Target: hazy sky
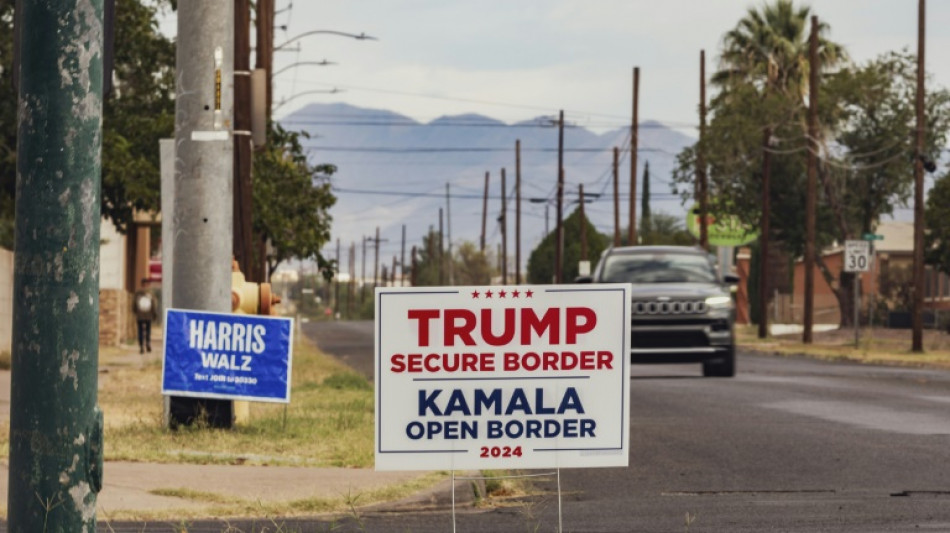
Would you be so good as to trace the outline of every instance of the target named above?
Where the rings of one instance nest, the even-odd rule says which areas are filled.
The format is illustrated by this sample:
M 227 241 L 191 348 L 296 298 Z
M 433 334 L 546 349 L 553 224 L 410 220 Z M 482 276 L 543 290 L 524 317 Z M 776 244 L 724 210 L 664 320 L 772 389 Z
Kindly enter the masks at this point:
M 708 76 L 716 70 L 722 38 L 753 7 L 762 7 L 762 0 L 277 0 L 276 45 L 308 31 L 327 30 L 374 36 L 378 41 L 358 40 L 325 33 L 297 39 L 289 49 L 275 52 L 275 72 L 294 63 L 326 60 L 337 64 L 329 66 L 300 65 L 274 75 L 276 118 L 313 102 L 341 102 L 363 107 L 391 110 L 425 123 L 445 115 L 478 113 L 511 123 L 565 110 L 567 120 L 600 132 L 630 125 L 632 105 L 632 68 L 640 67 L 640 120 L 657 120 L 695 137 L 699 92 L 699 51 L 706 49 Z M 854 61 L 860 64 L 890 50 L 917 49 L 917 0 L 814 0 L 806 3 L 831 29 L 829 38 L 844 45 Z M 927 70 L 939 86 L 950 87 L 950 34 L 943 27 L 950 22 L 950 0 L 928 1 Z M 335 235 L 354 216 L 369 224 L 385 224 L 386 220 L 365 220 L 367 213 L 347 213 L 343 197 L 334 209 Z M 162 29 L 174 34 L 174 16 L 164 19 Z M 342 92 L 334 94 L 301 94 L 335 88 Z M 910 211 L 898 209 L 898 217 Z
M 276 110 L 278 117 L 311 101 L 344 102 L 360 106 L 389 109 L 425 122 L 444 115 L 478 112 L 510 123 L 564 109 L 569 119 L 599 130 L 630 123 L 633 66 L 640 66 L 640 117 L 686 127 L 695 126 L 699 91 L 699 50 L 706 49 L 708 74 L 715 70 L 723 33 L 734 27 L 750 6 L 762 6 L 762 1 L 728 0 L 277 0 L 278 14 L 276 44 L 310 30 L 332 30 L 372 35 L 379 41 L 360 41 L 332 35 L 315 35 L 299 39 L 301 50 L 276 52 L 275 70 L 294 62 L 327 60 L 339 64 L 330 66 L 298 66 L 276 77 L 274 105 L 303 91 L 337 88 L 345 92 L 298 96 Z M 808 3 L 821 20 L 831 26 L 830 38 L 845 45 L 854 60 L 861 63 L 889 50 L 916 49 L 917 2 L 912 0 L 813 0 Z M 950 86 L 950 34 L 941 28 L 950 21 L 950 1 L 930 0 L 928 7 L 927 69 L 941 86 Z

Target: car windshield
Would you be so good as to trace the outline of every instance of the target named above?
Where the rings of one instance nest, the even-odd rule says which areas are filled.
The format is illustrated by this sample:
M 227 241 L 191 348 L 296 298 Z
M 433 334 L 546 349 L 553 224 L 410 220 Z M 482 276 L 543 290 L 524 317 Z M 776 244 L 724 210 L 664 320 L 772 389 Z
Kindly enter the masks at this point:
M 715 283 L 717 278 L 710 261 L 702 255 L 696 254 L 668 253 L 635 253 L 633 254 L 617 254 L 608 256 L 602 276 L 603 282 L 658 283 L 686 283 L 690 282 L 707 283 Z

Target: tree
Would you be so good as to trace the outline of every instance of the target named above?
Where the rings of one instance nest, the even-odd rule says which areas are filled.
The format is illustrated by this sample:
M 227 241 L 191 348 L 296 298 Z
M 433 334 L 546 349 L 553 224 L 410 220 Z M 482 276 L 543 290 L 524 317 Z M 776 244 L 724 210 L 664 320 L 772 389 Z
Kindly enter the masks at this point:
M 413 286 L 440 286 L 441 254 L 439 249 L 440 237 L 439 232 L 434 230 L 430 227 L 429 232 L 423 236 L 423 245 L 418 249 L 414 264 L 414 270 L 412 274 Z
M 116 0 L 113 95 L 104 102 L 103 143 L 102 214 L 113 222 L 120 231 L 126 231 L 135 211 L 160 212 L 160 166 L 158 145 L 159 139 L 172 137 L 174 133 L 175 57 L 175 44 L 158 30 L 158 14 L 173 4 L 166 0 Z
M 556 232 L 550 232 L 530 254 L 527 266 L 527 282 L 535 284 L 549 284 L 553 282 L 555 271 L 555 246 Z M 580 234 L 581 229 L 579 209 L 575 211 L 563 221 L 565 240 L 563 259 L 563 270 L 564 282 L 569 283 L 580 274 L 578 264 L 581 259 Z M 598 232 L 588 219 L 583 229 L 586 234 L 588 249 L 588 260 L 595 262 L 604 250 L 609 246 L 611 241 L 604 235 Z
M 13 247 L 13 231 L 16 166 L 16 153 L 17 121 L 16 108 L 17 96 L 12 85 L 13 55 L 13 18 L 14 0 L 0 0 L 0 35 L 4 36 L 0 41 L 0 104 L 0 246 L 10 249 Z
M 491 283 L 491 278 L 494 272 L 488 255 L 479 249 L 475 243 L 468 241 L 464 241 L 454 249 L 453 266 L 454 280 L 456 285 L 487 285 Z
M 803 54 L 805 9 L 795 11 L 789 1 L 780 1 L 759 13 L 754 10 L 724 40 L 723 62 L 725 66 L 714 78 L 720 88 L 711 105 L 713 116 L 704 146 L 710 166 L 712 198 L 711 211 L 736 215 L 745 223 L 755 225 L 759 219 L 763 131 L 769 131 L 772 168 L 770 240 L 776 241 L 794 257 L 804 253 L 804 195 L 808 142 L 805 110 L 807 67 Z M 914 109 L 916 63 L 912 54 L 892 52 L 866 64 L 829 71 L 844 57 L 840 47 L 822 38 L 819 51 L 826 75 L 822 76 L 819 103 L 820 136 L 816 248 L 821 248 L 873 230 L 882 216 L 892 213 L 895 206 L 906 202 L 912 191 Z M 927 91 L 927 155 L 933 160 L 947 138 L 949 97 L 943 89 Z M 843 325 L 849 325 L 853 314 L 852 275 L 832 273 L 819 253 L 815 262 L 838 299 Z M 691 147 L 679 154 L 674 179 L 688 197 L 696 148 Z
M 642 244 L 647 245 L 670 245 L 689 246 L 697 244 L 695 239 L 684 227 L 682 220 L 675 216 L 663 212 L 659 212 L 651 216 L 651 231 L 644 235 Z
M 647 238 L 652 231 L 652 220 L 650 206 L 650 184 L 649 161 L 646 161 L 645 163 L 642 181 L 641 198 L 641 234 Z
M 734 85 L 752 85 L 761 94 L 781 92 L 801 103 L 805 101 L 803 96 L 807 94 L 808 69 L 808 41 L 810 8 L 806 6 L 796 9 L 793 0 L 777 0 L 773 3 L 763 5 L 760 10 L 749 7 L 746 17 L 740 20 L 736 27 L 725 34 L 720 60 L 722 68 L 713 75 L 712 82 L 716 85 L 724 88 Z M 842 46 L 827 40 L 822 36 L 830 30 L 826 23 L 819 23 L 819 58 L 823 68 L 833 67 L 845 59 L 846 55 Z
M 134 210 L 159 211 L 159 139 L 172 136 L 174 128 L 174 98 L 175 52 L 174 43 L 158 31 L 157 15 L 175 4 L 170 0 L 116 0 L 113 93 L 104 103 L 102 169 L 102 214 L 116 224 L 120 231 L 126 231 Z M 0 0 L 0 58 L 0 120 L 0 246 L 13 247 L 12 229 L 14 214 L 16 163 L 17 96 L 10 81 L 13 64 L 13 0 Z
M 486 285 L 491 283 L 492 276 L 496 274 L 490 254 L 480 251 L 474 243 L 468 241 L 464 241 L 453 250 L 452 265 L 455 285 Z M 431 229 L 423 238 L 423 246 L 418 250 L 415 265 L 416 271 L 413 277 L 416 286 L 440 286 L 440 269 L 439 232 Z M 443 274 L 442 279 L 444 284 L 449 283 Z
M 329 164 L 311 165 L 308 161 L 299 139 L 309 135 L 285 130 L 278 123 L 271 123 L 267 147 L 261 152 L 254 155 L 252 173 L 254 182 L 253 195 L 253 226 L 255 231 L 265 242 L 270 241 L 273 252 L 266 257 L 269 276 L 282 261 L 292 258 L 313 258 L 317 263 L 318 268 L 328 280 L 338 265 L 322 255 L 321 248 L 329 241 L 331 220 L 329 209 L 337 200 L 331 191 L 330 176 L 336 171 L 336 167 Z
M 950 174 L 946 173 L 934 182 L 935 183 L 929 194 L 924 215 L 927 231 L 925 235 L 925 257 L 926 263 L 931 264 L 941 272 L 950 274 L 950 226 L 946 222 L 950 216 Z

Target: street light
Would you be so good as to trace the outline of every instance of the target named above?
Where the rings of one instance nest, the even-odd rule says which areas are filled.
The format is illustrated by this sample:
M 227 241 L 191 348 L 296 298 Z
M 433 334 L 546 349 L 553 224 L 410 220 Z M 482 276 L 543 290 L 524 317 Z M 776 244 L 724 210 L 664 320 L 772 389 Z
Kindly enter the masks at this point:
M 356 34 L 332 30 L 313 30 L 308 32 L 303 33 L 291 38 L 283 43 L 274 47 L 273 50 L 278 51 L 285 48 L 289 44 L 307 36 L 319 34 L 330 34 L 353 38 L 359 40 L 378 40 L 376 37 L 368 36 L 362 32 L 360 34 Z
M 324 66 L 335 65 L 338 63 L 332 62 L 325 59 L 321 61 L 306 61 L 296 62 L 286 66 L 272 73 L 272 76 L 276 76 L 283 72 L 295 67 L 300 66 L 308 65 L 319 66 Z

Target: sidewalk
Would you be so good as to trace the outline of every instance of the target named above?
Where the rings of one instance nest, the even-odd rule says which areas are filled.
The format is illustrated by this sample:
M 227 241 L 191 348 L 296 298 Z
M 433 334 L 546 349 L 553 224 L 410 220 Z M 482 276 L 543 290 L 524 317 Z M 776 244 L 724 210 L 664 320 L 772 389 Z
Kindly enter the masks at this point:
M 127 517 L 142 513 L 178 510 L 211 518 L 210 509 L 214 504 L 183 498 L 154 494 L 158 489 L 167 494 L 169 490 L 184 489 L 193 493 L 213 494 L 228 500 L 239 499 L 252 505 L 318 498 L 332 499 L 358 496 L 362 493 L 408 482 L 429 474 L 421 471 L 379 472 L 368 469 L 256 466 L 135 463 L 107 461 L 104 465 L 103 488 L 97 499 L 97 512 L 100 520 L 116 515 Z M 11 371 L 0 371 L 0 423 L 9 424 Z M 8 491 L 8 464 L 5 457 L 0 467 L 0 507 L 6 507 Z M 109 359 L 112 364 L 142 364 L 137 346 L 128 348 L 128 353 Z M 153 331 L 153 352 L 148 357 L 158 358 L 161 348 L 160 332 Z M 431 489 L 435 492 L 449 492 L 451 487 L 448 480 Z M 417 501 L 433 500 L 434 495 L 416 495 Z M 104 365 L 99 372 L 108 371 Z M 209 509 L 208 514 L 203 514 L 203 509 Z

